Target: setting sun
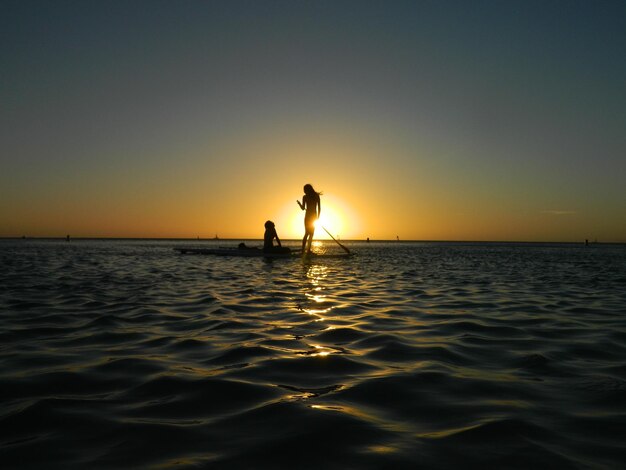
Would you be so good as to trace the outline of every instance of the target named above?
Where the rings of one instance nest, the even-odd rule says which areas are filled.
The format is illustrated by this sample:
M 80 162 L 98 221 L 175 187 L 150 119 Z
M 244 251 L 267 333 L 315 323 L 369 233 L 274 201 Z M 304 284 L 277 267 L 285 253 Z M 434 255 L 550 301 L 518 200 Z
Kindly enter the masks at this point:
M 328 237 L 324 229 L 328 230 L 332 235 L 336 237 L 340 237 L 343 230 L 343 218 L 331 209 L 328 210 L 321 214 L 319 219 L 315 223 L 316 233 L 320 239 L 323 230 L 323 236 Z
M 334 238 L 350 238 L 360 226 L 357 219 L 349 209 L 340 201 L 336 198 L 331 196 L 321 195 L 321 212 L 320 217 L 315 223 L 316 229 L 314 239 L 331 239 L 324 229 L 328 230 Z M 295 203 L 285 206 L 281 217 L 277 219 L 277 228 L 283 238 L 291 238 L 298 239 L 302 237 L 304 233 L 304 212 L 299 209 Z

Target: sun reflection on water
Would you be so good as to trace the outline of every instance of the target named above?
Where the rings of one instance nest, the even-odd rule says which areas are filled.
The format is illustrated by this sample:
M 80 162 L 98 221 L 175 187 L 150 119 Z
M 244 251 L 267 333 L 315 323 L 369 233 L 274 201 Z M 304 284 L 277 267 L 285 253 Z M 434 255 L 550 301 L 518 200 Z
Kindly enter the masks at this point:
M 307 278 L 311 281 L 313 285 L 317 286 L 321 280 L 327 277 L 328 273 L 328 267 L 324 265 L 309 265 L 305 267 L 305 274 Z M 321 242 L 314 242 L 314 247 L 321 245 Z M 320 245 L 315 245 L 316 243 Z
M 333 306 L 323 307 L 328 301 L 327 295 L 324 294 L 325 289 L 322 285 L 328 274 L 328 270 L 327 266 L 319 265 L 310 265 L 305 267 L 305 275 L 307 282 L 304 289 L 304 295 L 307 302 L 303 305 L 299 305 L 298 309 L 306 314 L 316 316 L 316 321 L 322 321 L 326 320 L 325 315 L 329 314 Z M 311 306 L 305 304 L 311 304 Z
M 386 454 L 398 452 L 399 450 L 398 448 L 393 446 L 387 445 L 371 445 L 367 450 L 372 453 L 382 454 Z
M 382 422 L 381 418 L 373 414 L 369 413 L 362 409 L 357 407 L 337 404 L 312 404 L 307 405 L 312 409 L 323 411 L 335 412 L 344 413 L 358 418 L 368 422 Z
M 309 355 L 313 357 L 317 356 L 320 357 L 325 357 L 335 352 L 333 349 L 324 347 L 325 346 L 318 345 L 317 344 L 313 345 L 314 349 L 316 350 Z

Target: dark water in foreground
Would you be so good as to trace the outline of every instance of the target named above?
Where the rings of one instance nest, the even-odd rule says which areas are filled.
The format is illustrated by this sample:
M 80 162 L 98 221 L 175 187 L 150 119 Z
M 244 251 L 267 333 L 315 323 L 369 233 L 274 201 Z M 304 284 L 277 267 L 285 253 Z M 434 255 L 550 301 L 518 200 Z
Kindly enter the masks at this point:
M 4 468 L 115 468 L 164 467 L 345 469 L 350 468 L 624 468 L 626 433 L 626 246 L 449 244 L 392 243 L 351 244 L 358 257 L 311 261 L 179 256 L 171 249 L 182 242 L 144 241 L 26 241 L 0 241 L 0 465 Z

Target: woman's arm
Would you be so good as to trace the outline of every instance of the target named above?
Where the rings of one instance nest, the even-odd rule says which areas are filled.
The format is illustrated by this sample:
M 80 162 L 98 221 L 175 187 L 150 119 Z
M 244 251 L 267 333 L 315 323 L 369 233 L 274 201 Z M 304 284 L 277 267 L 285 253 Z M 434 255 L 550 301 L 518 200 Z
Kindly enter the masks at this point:
M 300 207 L 302 211 L 303 210 L 305 209 L 304 201 L 304 199 L 303 197 L 303 201 L 302 203 L 298 200 L 296 201 Z

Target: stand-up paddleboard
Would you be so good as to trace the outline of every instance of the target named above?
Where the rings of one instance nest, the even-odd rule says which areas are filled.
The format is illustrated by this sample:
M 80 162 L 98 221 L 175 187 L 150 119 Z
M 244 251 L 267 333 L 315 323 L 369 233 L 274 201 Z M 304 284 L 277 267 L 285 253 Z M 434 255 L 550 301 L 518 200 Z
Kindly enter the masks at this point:
M 331 258 L 344 258 L 351 257 L 353 253 L 323 254 L 307 253 L 303 256 L 301 251 L 281 252 L 265 252 L 261 249 L 257 248 L 204 248 L 182 247 L 173 249 L 181 254 L 209 255 L 218 256 L 243 257 L 285 258 L 292 259 L 301 258 L 308 259 Z
M 174 250 L 182 254 L 212 255 L 217 256 L 249 257 L 260 257 L 283 258 L 290 258 L 299 255 L 299 252 L 278 252 L 274 253 L 270 252 L 265 252 L 261 249 L 257 248 L 246 248 L 242 249 L 238 248 L 174 248 Z
M 301 252 L 297 252 L 295 257 L 301 256 L 303 260 L 327 259 L 328 258 L 350 258 L 355 255 L 352 253 L 322 253 L 318 254 L 314 253 L 306 253 L 302 254 Z

